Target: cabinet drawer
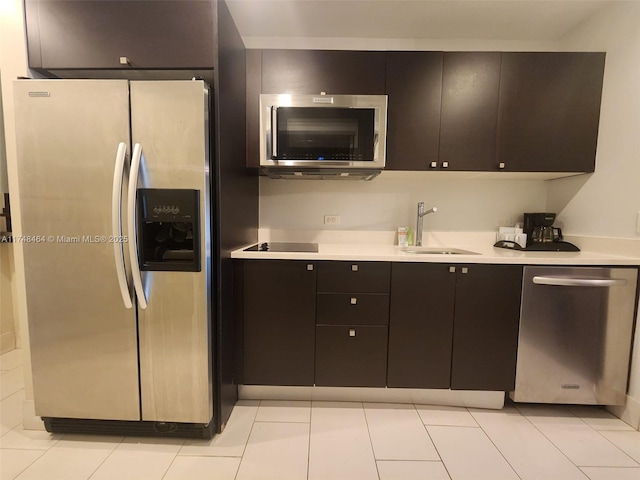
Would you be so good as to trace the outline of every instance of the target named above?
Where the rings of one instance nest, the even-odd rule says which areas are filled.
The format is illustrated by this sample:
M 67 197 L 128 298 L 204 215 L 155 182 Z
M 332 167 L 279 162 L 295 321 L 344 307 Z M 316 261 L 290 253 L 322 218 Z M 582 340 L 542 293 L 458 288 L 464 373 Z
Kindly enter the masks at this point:
M 386 262 L 349 262 L 327 261 L 318 263 L 318 275 L 317 292 L 353 293 L 389 293 L 390 285 L 390 263 Z
M 387 325 L 389 314 L 389 296 L 386 294 L 347 294 L 319 293 L 317 296 L 317 316 L 316 323 L 320 325 Z
M 316 347 L 315 384 L 321 386 L 382 387 L 386 385 L 387 341 L 387 326 L 316 326 Z

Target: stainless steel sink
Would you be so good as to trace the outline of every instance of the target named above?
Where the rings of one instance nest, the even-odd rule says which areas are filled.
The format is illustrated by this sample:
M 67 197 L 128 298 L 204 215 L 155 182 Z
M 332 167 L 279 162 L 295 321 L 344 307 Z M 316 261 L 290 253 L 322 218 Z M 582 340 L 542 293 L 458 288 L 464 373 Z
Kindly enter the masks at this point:
M 399 249 L 404 253 L 411 254 L 438 255 L 480 255 L 479 253 L 471 251 L 456 248 L 440 247 L 404 247 Z

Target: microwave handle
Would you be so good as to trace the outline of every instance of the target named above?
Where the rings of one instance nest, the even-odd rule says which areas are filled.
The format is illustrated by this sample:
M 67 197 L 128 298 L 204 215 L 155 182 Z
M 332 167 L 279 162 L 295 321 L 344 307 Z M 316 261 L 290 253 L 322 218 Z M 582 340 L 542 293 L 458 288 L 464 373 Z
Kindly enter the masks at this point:
M 277 107 L 271 105 L 271 158 L 276 161 L 278 152 L 277 147 Z

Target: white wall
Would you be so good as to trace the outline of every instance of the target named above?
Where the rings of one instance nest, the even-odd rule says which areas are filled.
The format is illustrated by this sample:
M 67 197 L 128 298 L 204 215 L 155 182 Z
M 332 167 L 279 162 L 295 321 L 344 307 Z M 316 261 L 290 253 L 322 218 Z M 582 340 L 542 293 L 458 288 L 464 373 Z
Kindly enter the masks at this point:
M 11 197 L 12 221 L 13 233 L 21 233 L 20 210 L 17 175 L 17 158 L 15 136 L 13 89 L 13 81 L 19 76 L 28 76 L 23 6 L 22 0 L 0 0 L 0 67 L 7 160 L 7 169 L 9 189 Z M 30 356 L 28 341 L 28 330 L 24 270 L 22 259 L 22 245 L 16 242 L 13 246 L 14 256 L 14 269 L 12 278 L 13 306 L 13 314 L 18 317 L 17 344 L 23 348 L 23 360 L 25 376 L 25 411 L 24 420 L 25 428 L 41 428 L 41 422 L 37 421 L 33 409 L 33 393 Z
M 640 238 L 640 234 L 636 230 L 636 215 L 640 208 L 640 2 L 629 1 L 617 3 L 593 16 L 560 41 L 560 48 L 568 50 L 606 51 L 606 60 L 595 172 L 592 176 L 553 180 L 550 185 L 547 208 L 558 213 L 568 232 L 581 235 Z
M 438 212 L 424 218 L 424 230 L 439 231 L 495 231 L 501 219 L 503 224 L 522 221 L 522 213 L 526 211 L 543 211 L 546 203 L 546 182 L 539 180 L 510 180 L 458 179 L 450 177 L 447 172 L 416 172 L 400 174 L 400 172 L 384 172 L 372 181 L 273 180 L 265 177 L 260 179 L 260 228 L 279 229 L 318 229 L 381 231 L 392 231 L 403 225 L 415 227 L 418 201 L 424 201 L 426 207 L 437 206 Z M 324 215 L 340 215 L 340 225 L 324 226 Z

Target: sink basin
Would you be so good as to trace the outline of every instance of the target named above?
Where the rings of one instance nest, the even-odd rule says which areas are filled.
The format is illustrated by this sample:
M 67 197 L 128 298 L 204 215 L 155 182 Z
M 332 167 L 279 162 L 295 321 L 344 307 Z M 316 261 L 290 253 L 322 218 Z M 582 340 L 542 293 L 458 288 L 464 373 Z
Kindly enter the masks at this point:
M 404 253 L 413 254 L 436 255 L 479 255 L 479 253 L 471 251 L 456 248 L 440 247 L 404 247 L 399 249 Z

